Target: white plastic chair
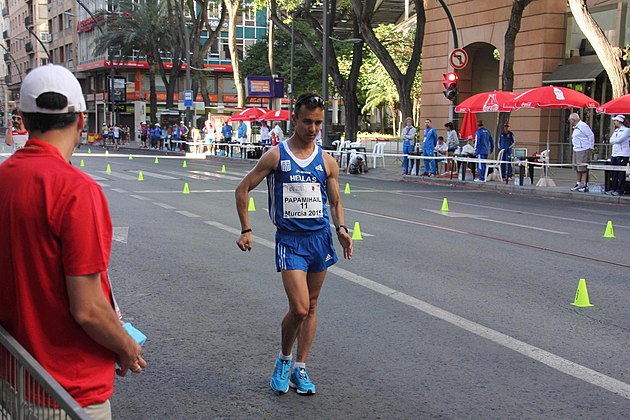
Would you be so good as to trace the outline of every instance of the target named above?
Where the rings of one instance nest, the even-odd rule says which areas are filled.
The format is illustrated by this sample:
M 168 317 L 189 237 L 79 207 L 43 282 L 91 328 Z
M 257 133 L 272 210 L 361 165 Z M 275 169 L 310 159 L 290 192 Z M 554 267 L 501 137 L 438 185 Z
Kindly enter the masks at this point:
M 377 160 L 380 158 L 382 161 L 383 167 L 385 167 L 384 156 L 384 149 L 385 143 L 380 142 L 377 142 L 374 146 L 372 153 L 368 155 L 371 156 L 373 160 L 373 168 L 377 168 Z
M 492 163 L 487 163 L 486 165 L 485 174 L 485 178 L 487 181 L 489 171 L 492 167 L 493 171 L 493 174 L 497 174 L 492 176 L 494 177 L 492 178 L 498 179 L 499 183 L 503 181 L 501 173 L 501 165 L 500 161 L 502 161 L 503 157 L 504 151 L 505 150 L 501 149 L 498 154 L 496 160 L 500 162 Z

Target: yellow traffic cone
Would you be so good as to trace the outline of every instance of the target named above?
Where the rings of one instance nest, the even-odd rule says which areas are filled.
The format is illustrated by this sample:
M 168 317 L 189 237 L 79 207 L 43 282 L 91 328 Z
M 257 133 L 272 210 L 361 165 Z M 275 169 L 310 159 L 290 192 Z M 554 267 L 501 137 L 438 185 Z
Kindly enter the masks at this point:
M 105 152 L 106 157 L 107 156 L 109 155 L 109 151 L 107 149 Z
M 448 212 L 449 210 L 449 208 L 447 198 L 444 198 L 443 201 L 441 209 L 442 212 Z
M 154 163 L 157 164 L 159 163 L 158 157 L 156 156 Z
M 588 307 L 595 306 L 590 303 L 586 283 L 584 278 L 580 278 L 574 301 L 571 305 L 578 307 Z
M 129 158 L 127 159 L 132 160 L 133 160 L 132 154 L 129 154 Z
M 253 197 L 250 197 L 249 203 L 248 206 L 248 210 L 249 212 L 253 212 L 256 211 L 256 210 Z
M 605 238 L 615 238 L 612 222 L 613 221 L 608 221 L 607 224 L 604 235 L 602 236 Z
M 186 160 L 184 160 L 182 166 L 183 168 L 187 168 L 187 164 Z
M 88 148 L 88 154 L 91 154 L 91 150 L 92 149 Z
M 226 173 L 226 166 L 224 165 L 222 165 L 221 173 Z
M 352 239 L 354 241 L 359 241 L 364 239 L 362 237 L 359 221 L 355 222 L 353 230 Z
M 139 171 L 138 177 L 138 181 L 143 181 L 144 179 L 142 171 Z
M 189 186 L 187 182 L 185 182 L 183 192 L 183 194 L 190 194 Z
M 344 194 L 348 195 L 351 194 L 351 191 L 349 183 L 346 183 L 345 187 Z
M 85 167 L 85 164 L 83 159 L 81 159 L 80 163 L 80 167 Z
M 111 174 L 112 171 L 111 170 L 110 164 L 109 163 L 107 164 L 106 173 Z

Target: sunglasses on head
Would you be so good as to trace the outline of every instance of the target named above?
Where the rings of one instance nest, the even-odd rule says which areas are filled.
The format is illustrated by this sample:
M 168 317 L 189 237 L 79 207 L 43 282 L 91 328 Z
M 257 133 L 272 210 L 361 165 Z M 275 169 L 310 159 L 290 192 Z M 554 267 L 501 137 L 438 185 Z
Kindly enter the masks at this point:
M 324 107 L 325 103 L 324 99 L 318 96 L 313 95 L 311 96 L 306 96 L 299 99 L 296 103 L 295 107 L 297 108 L 303 105 L 310 104 L 312 104 L 320 107 Z

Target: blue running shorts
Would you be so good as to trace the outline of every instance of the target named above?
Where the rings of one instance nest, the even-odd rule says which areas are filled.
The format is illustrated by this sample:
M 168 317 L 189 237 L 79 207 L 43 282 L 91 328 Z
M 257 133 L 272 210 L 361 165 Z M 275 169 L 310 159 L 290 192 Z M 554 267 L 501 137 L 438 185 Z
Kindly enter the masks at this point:
M 328 227 L 317 231 L 292 232 L 282 231 L 276 231 L 276 267 L 278 272 L 285 270 L 300 270 L 306 272 L 320 272 L 335 264 L 338 260 L 334 249 L 331 231 Z

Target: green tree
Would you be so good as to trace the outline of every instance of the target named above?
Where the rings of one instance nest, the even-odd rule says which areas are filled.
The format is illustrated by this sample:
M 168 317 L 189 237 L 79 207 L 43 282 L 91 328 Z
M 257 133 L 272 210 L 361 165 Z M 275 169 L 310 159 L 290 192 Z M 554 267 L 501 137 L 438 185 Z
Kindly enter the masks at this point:
M 313 59 L 303 46 L 296 44 L 293 64 L 294 70 L 294 92 L 317 91 L 321 89 L 321 66 L 317 64 L 313 64 Z M 240 69 L 243 78 L 249 75 L 271 75 L 269 64 L 267 59 L 269 50 L 267 40 L 262 40 L 246 48 L 246 58 L 242 61 Z M 284 77 L 286 87 L 290 80 L 291 56 L 290 58 L 291 46 L 291 41 L 290 36 L 279 30 L 275 35 L 274 57 L 277 74 Z
M 170 33 L 163 30 L 168 21 L 164 3 L 156 0 L 148 0 L 144 3 L 119 2 L 119 13 L 114 13 L 107 11 L 98 11 L 95 16 L 104 15 L 106 22 L 106 30 L 96 38 L 94 51 L 97 55 L 112 50 L 120 52 L 120 56 L 111 59 L 122 61 L 134 55 L 134 50 L 139 50 L 145 54 L 149 65 L 150 110 L 150 121 L 156 124 L 157 100 L 155 78 L 161 66 L 163 72 L 163 66 L 159 50 L 168 48 L 170 44 Z
M 242 0 L 224 0 L 228 13 L 228 46 L 230 54 L 231 63 L 233 68 L 233 77 L 237 93 L 238 101 L 238 107 L 245 107 L 245 91 L 243 82 L 239 68 L 240 62 L 236 41 L 236 23 L 242 4 Z

